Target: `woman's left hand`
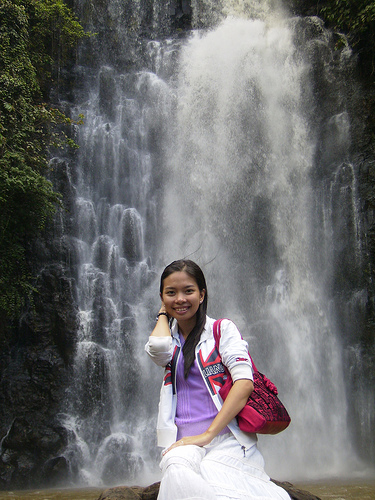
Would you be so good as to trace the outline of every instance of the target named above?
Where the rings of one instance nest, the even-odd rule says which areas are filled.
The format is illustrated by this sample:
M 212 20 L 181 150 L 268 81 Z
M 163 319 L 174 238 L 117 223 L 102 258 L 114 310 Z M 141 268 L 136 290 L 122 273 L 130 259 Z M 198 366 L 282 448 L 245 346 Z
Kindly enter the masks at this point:
M 239 379 L 234 383 L 225 400 L 221 409 L 208 429 L 204 433 L 193 436 L 184 437 L 173 444 L 163 452 L 163 456 L 170 450 L 179 446 L 189 445 L 204 446 L 210 443 L 214 437 L 218 435 L 240 411 L 246 403 L 254 387 L 251 379 Z
M 209 432 L 208 433 L 207 431 L 203 433 L 198 435 L 184 437 L 181 439 L 172 444 L 170 447 L 163 451 L 163 455 L 167 454 L 166 453 L 174 448 L 181 446 L 190 445 L 194 445 L 202 447 L 210 443 L 212 440 L 214 436 L 211 436 Z

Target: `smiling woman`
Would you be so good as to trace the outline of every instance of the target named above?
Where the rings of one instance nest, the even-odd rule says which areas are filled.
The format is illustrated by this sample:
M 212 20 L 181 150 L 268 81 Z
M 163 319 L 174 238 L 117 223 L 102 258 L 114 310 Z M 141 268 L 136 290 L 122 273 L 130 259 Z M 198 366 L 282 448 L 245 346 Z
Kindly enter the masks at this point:
M 146 346 L 146 351 L 157 365 L 165 367 L 165 374 L 160 399 L 158 423 L 158 445 L 164 448 L 161 464 L 162 476 L 158 500 L 181 500 L 189 498 L 211 500 L 218 498 L 245 500 L 259 498 L 290 499 L 286 491 L 273 483 L 264 471 L 263 457 L 258 450 L 256 434 L 245 433 L 240 430 L 235 417 L 244 406 L 253 389 L 252 365 L 248 355 L 248 347 L 234 323 L 223 319 L 220 343 L 217 349 L 213 333 L 214 319 L 207 317 L 207 287 L 203 273 L 197 264 L 189 260 L 178 260 L 167 266 L 161 276 L 160 295 L 162 302 L 155 327 Z M 225 366 L 229 371 L 234 383 L 223 403 L 218 392 L 225 379 Z
M 183 349 L 184 357 L 184 374 L 186 378 L 195 358 L 195 349 L 205 325 L 207 309 L 207 302 L 208 298 L 206 281 L 203 273 L 197 264 L 189 260 L 179 260 L 171 263 L 162 273 L 160 285 L 160 295 L 162 302 L 159 313 L 167 313 L 167 318 L 176 320 L 179 326 L 179 331 L 182 335 L 185 341 Z M 169 328 L 165 328 L 167 322 L 163 319 L 156 324 L 152 335 L 161 336 L 170 336 Z M 174 300 L 174 293 L 177 293 L 176 287 L 181 287 L 185 295 L 190 297 L 188 302 L 178 291 L 177 301 Z M 174 302 L 175 308 L 168 311 L 166 303 L 171 306 Z M 183 312 L 189 303 L 190 304 L 189 311 Z M 167 286 L 172 286 L 171 290 Z M 190 311 L 194 311 L 192 315 Z

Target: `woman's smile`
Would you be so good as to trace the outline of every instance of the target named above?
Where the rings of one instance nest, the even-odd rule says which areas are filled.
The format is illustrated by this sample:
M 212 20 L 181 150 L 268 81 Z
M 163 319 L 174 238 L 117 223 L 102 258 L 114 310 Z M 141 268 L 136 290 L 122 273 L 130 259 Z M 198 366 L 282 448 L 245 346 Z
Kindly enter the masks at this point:
M 183 306 L 185 307 L 174 307 L 174 310 L 179 314 L 183 314 L 189 310 L 189 307 L 187 306 Z

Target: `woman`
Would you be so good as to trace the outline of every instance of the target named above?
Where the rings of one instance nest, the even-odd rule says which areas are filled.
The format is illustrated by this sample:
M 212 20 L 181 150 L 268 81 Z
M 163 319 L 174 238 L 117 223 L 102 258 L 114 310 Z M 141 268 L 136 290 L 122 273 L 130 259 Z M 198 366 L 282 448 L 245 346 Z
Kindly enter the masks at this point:
M 258 450 L 256 435 L 242 432 L 239 428 L 235 417 L 244 406 L 253 389 L 252 368 L 247 346 L 233 322 L 224 319 L 221 325 L 220 357 L 216 349 L 213 334 L 213 320 L 207 316 L 207 287 L 203 273 L 197 264 L 189 260 L 178 260 L 167 266 L 161 276 L 160 295 L 162 302 L 155 327 L 145 348 L 147 352 L 155 363 L 166 368 L 161 393 L 158 420 L 158 445 L 164 448 L 161 464 L 162 476 L 158 500 L 264 499 L 268 498 L 291 500 L 286 491 L 272 483 L 264 471 L 263 457 Z M 224 404 L 218 394 L 224 375 L 223 363 L 228 369 L 234 382 Z

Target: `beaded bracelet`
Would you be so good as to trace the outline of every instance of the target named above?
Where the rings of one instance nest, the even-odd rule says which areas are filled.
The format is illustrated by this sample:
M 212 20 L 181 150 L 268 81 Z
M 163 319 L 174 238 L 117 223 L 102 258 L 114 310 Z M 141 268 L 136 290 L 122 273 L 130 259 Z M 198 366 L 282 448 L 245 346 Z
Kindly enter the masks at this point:
M 168 319 L 169 319 L 168 314 L 165 312 L 161 312 L 157 314 L 156 320 L 158 320 L 158 319 L 161 315 L 165 315 L 167 318 Z

